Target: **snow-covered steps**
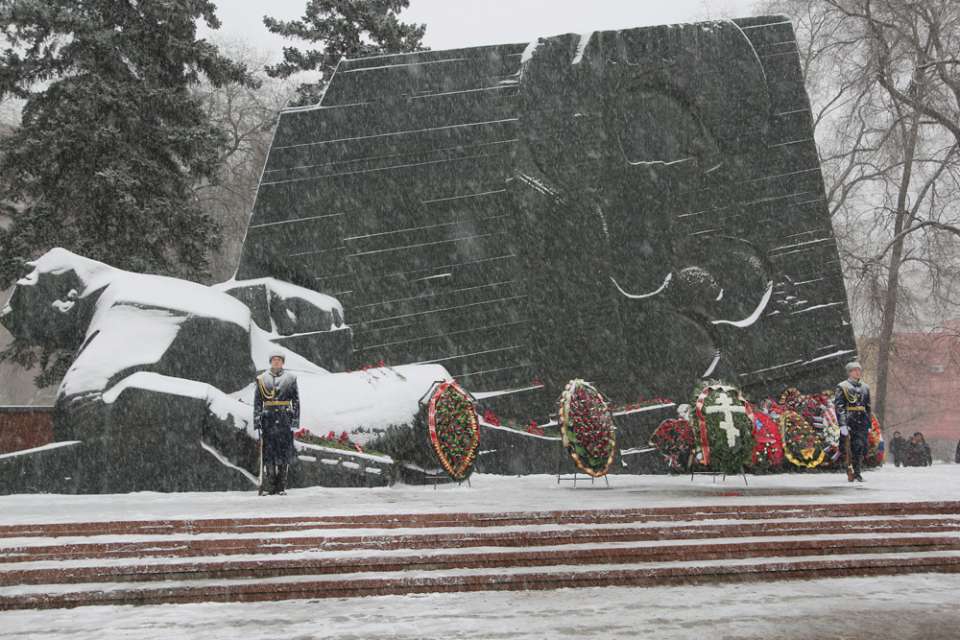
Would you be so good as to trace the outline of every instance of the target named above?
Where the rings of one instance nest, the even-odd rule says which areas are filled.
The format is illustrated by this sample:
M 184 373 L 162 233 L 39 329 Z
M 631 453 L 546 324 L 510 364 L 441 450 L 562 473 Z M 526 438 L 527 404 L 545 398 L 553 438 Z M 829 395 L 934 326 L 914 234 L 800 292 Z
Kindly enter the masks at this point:
M 960 537 L 918 535 L 913 537 L 816 539 L 791 540 L 788 547 L 782 541 L 738 542 L 644 546 L 580 546 L 570 549 L 559 548 L 513 551 L 477 551 L 469 553 L 406 554 L 340 557 L 327 556 L 296 559 L 271 559 L 231 561 L 177 562 L 15 570 L 0 572 L 0 586 L 20 585 L 174 581 L 211 578 L 281 578 L 287 576 L 347 574 L 414 571 L 579 565 L 630 564 L 657 562 L 684 562 L 777 557 L 824 556 L 951 551 L 960 553 Z
M 819 560 L 782 561 L 772 558 L 762 562 L 723 562 L 695 565 L 683 563 L 639 569 L 605 566 L 593 569 L 575 571 L 566 566 L 560 566 L 551 571 L 503 570 L 488 573 L 452 572 L 419 572 L 409 575 L 365 574 L 323 579 L 290 578 L 268 581 L 198 581 L 196 587 L 177 583 L 167 587 L 131 588 L 127 585 L 101 585 L 87 589 L 64 589 L 54 584 L 51 593 L 23 591 L 0 597 L 0 610 L 39 608 L 58 608 L 95 605 L 136 605 L 205 602 L 250 602 L 293 599 L 307 599 L 477 591 L 550 589 L 585 587 L 624 586 L 647 587 L 678 584 L 809 579 L 836 577 L 892 575 L 923 572 L 960 573 L 960 551 L 952 554 L 899 554 L 891 558 L 848 557 Z
M 264 554 L 279 554 L 315 551 L 362 551 L 412 549 L 463 549 L 479 547 L 538 547 L 555 545 L 752 537 L 773 535 L 786 536 L 829 534 L 857 534 L 952 533 L 960 536 L 960 518 L 938 516 L 895 519 L 871 518 L 835 518 L 787 520 L 761 522 L 735 521 L 725 518 L 717 522 L 706 521 L 657 524 L 653 522 L 624 527 L 568 525 L 490 528 L 479 532 L 452 526 L 450 532 L 409 533 L 405 529 L 395 532 L 377 531 L 356 536 L 342 530 L 331 536 L 322 530 L 307 532 L 311 535 L 278 535 L 263 538 L 240 530 L 233 535 L 203 536 L 149 536 L 150 539 L 130 541 L 113 536 L 107 541 L 32 544 L 0 547 L 0 567 L 10 563 L 55 560 L 152 557 L 177 557 Z
M 4 538 L 35 536 L 49 538 L 72 536 L 217 533 L 226 531 L 234 533 L 258 533 L 310 529 L 407 528 L 456 526 L 461 527 L 492 527 L 557 524 L 592 524 L 730 519 L 739 520 L 798 518 L 802 519 L 880 516 L 903 518 L 909 516 L 960 515 L 960 501 L 924 501 L 920 502 L 872 502 L 856 504 L 710 505 L 690 507 L 669 507 L 563 510 L 541 511 L 420 513 L 397 514 L 391 513 L 314 516 L 286 516 L 227 518 L 139 520 L 0 525 L 0 547 Z
M 636 586 L 932 572 L 960 573 L 960 502 L 885 503 L 820 505 L 718 505 L 633 509 L 361 515 L 93 522 L 0 526 L 0 610 L 98 605 L 247 601 L 466 591 L 542 589 L 607 586 Z

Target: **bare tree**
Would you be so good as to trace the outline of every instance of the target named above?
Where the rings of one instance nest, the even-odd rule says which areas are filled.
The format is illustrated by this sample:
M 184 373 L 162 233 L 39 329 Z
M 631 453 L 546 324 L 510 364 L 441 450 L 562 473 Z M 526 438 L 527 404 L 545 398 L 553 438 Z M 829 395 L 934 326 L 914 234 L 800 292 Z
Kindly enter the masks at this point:
M 197 90 L 203 95 L 205 107 L 213 120 L 226 133 L 228 144 L 221 155 L 219 180 L 215 185 L 206 181 L 196 184 L 195 193 L 202 205 L 222 226 L 223 243 L 218 254 L 210 256 L 210 271 L 214 281 L 227 279 L 232 276 L 237 266 L 241 247 L 264 164 L 269 150 L 274 126 L 279 112 L 296 93 L 296 82 L 270 78 L 262 70 L 256 77 L 258 84 L 250 87 L 204 85 Z M 229 43 L 221 42 L 217 45 L 236 60 L 241 61 L 250 69 L 263 69 L 270 58 L 243 43 Z
M 788 14 L 797 25 L 798 45 L 812 103 L 829 204 L 840 245 L 855 323 L 862 334 L 876 335 L 876 413 L 884 416 L 894 332 L 897 323 L 933 324 L 956 308 L 960 211 L 955 205 L 960 171 L 960 123 L 960 65 L 956 59 L 960 40 L 960 6 L 952 0 L 776 0 L 762 4 L 762 10 Z

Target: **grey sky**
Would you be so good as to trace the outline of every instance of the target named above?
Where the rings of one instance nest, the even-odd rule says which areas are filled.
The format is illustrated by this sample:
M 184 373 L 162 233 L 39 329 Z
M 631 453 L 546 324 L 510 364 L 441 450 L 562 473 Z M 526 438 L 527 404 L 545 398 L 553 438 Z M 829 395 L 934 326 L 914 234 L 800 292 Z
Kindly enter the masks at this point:
M 537 36 L 698 20 L 716 17 L 751 15 L 754 0 L 411 0 L 411 7 L 402 14 L 405 21 L 427 23 L 425 44 L 435 49 L 500 43 L 529 41 Z M 302 15 L 307 0 L 271 0 L 267 3 L 244 0 L 218 0 L 219 14 L 223 25 L 218 37 L 245 42 L 277 59 L 284 44 L 296 44 L 269 34 L 261 23 L 265 12 L 276 18 L 291 19 Z

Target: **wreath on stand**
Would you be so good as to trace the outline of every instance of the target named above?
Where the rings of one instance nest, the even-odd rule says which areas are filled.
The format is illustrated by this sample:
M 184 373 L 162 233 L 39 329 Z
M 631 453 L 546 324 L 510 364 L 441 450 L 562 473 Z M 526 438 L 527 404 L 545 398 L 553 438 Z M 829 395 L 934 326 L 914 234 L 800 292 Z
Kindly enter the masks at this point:
M 825 461 L 819 466 L 826 468 L 845 465 L 840 446 L 840 428 L 832 399 L 832 392 L 826 392 L 804 396 L 799 412 L 801 415 L 820 437 L 825 454 Z
M 690 424 L 687 420 L 679 418 L 663 420 L 654 432 L 650 440 L 650 445 L 656 448 L 661 455 L 665 458 L 670 469 L 674 471 L 686 471 L 689 465 L 690 454 L 694 450 L 695 444 L 694 434 Z
M 784 455 L 789 462 L 799 468 L 813 469 L 820 465 L 826 458 L 822 439 L 810 424 L 798 413 L 794 411 L 787 411 L 780 417 L 780 427 L 783 441 Z
M 779 425 L 775 419 L 766 413 L 754 411 L 755 425 L 754 435 L 755 445 L 752 454 L 750 466 L 757 472 L 769 472 L 780 468 L 783 464 L 784 456 L 783 443 Z
M 801 410 L 801 406 L 805 398 L 804 394 L 796 387 L 789 387 L 782 392 L 778 400 L 778 404 L 785 410 L 791 410 L 799 413 Z
M 730 474 L 737 474 L 750 462 L 755 443 L 754 436 L 755 418 L 751 407 L 737 388 L 721 384 L 709 384 L 698 393 L 695 405 L 695 425 L 694 433 L 697 450 L 696 461 L 705 467 Z
M 885 457 L 885 449 L 881 426 L 876 416 L 871 416 L 871 427 L 868 433 L 868 446 L 867 451 L 864 457 L 864 464 L 870 467 L 876 467 L 883 464 Z
M 476 410 L 473 400 L 456 382 L 449 381 L 438 384 L 429 401 L 427 416 L 428 435 L 432 446 L 442 467 L 454 480 L 461 481 L 467 478 L 473 470 L 473 465 L 478 453 L 480 442 L 480 432 Z
M 611 411 L 606 400 L 600 392 L 589 383 L 581 379 L 574 379 L 567 384 L 561 395 L 558 411 L 562 444 L 579 470 L 592 477 L 601 477 L 606 475 L 614 459 L 616 451 L 615 428 Z

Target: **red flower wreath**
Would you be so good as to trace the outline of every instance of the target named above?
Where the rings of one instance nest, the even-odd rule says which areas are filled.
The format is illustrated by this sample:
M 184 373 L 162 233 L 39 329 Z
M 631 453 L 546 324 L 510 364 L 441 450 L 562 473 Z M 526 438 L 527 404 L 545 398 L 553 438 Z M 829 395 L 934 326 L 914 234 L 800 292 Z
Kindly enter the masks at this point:
M 783 443 L 779 425 L 775 419 L 765 413 L 754 410 L 754 416 L 756 425 L 754 433 L 755 443 L 751 459 L 751 465 L 757 469 L 770 470 L 778 468 L 782 465 L 784 457 Z
M 871 416 L 871 427 L 868 433 L 868 449 L 864 458 L 864 463 L 868 466 L 873 467 L 882 465 L 885 458 L 885 450 L 881 426 L 876 416 Z
M 616 447 L 613 417 L 607 402 L 599 392 L 590 384 L 580 379 L 574 379 L 567 384 L 561 396 L 558 411 L 563 445 L 570 455 L 578 469 L 593 477 L 605 476 L 615 456 Z
M 480 439 L 479 426 L 475 407 L 467 394 L 455 381 L 441 383 L 431 397 L 428 408 L 428 430 L 431 443 L 441 465 L 454 480 L 463 480 L 468 476 L 479 449 Z

